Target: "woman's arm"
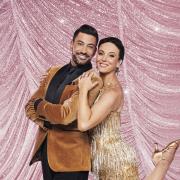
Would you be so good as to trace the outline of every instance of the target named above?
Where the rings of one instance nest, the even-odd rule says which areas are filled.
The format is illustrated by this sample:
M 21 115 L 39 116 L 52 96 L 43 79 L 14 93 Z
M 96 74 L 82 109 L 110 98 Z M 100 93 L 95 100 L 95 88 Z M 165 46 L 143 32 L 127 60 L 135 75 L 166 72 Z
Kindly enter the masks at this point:
M 93 83 L 91 81 L 91 74 L 90 76 L 80 79 L 79 84 L 79 98 L 78 117 L 78 126 L 79 130 L 84 131 L 86 131 L 94 127 L 105 119 L 112 110 L 115 110 L 116 106 L 121 104 L 122 100 L 122 95 L 121 90 L 117 91 L 117 89 L 111 89 L 104 91 L 103 95 L 99 98 L 97 102 L 91 107 L 89 106 L 88 101 L 88 91 L 93 87 L 94 87 Z

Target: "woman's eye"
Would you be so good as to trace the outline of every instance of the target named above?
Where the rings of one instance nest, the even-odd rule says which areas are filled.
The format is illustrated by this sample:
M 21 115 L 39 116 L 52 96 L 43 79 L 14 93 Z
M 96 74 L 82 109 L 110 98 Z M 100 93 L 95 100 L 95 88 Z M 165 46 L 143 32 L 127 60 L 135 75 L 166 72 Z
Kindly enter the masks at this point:
M 110 57 L 114 58 L 115 56 L 114 55 L 110 55 Z

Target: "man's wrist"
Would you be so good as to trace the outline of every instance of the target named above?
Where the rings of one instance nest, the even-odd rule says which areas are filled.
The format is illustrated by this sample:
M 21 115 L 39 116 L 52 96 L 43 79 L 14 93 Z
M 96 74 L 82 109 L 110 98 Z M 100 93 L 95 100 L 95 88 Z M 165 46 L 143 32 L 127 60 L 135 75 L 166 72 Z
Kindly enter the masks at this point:
M 52 124 L 50 122 L 46 121 L 44 121 L 44 127 L 47 129 L 52 129 Z

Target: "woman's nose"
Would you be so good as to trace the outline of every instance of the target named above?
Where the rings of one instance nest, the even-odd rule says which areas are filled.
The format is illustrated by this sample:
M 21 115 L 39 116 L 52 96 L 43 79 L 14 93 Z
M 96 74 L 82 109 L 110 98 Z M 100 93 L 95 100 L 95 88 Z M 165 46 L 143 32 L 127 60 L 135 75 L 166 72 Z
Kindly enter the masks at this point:
M 105 54 L 102 58 L 102 61 L 106 61 L 106 57 Z

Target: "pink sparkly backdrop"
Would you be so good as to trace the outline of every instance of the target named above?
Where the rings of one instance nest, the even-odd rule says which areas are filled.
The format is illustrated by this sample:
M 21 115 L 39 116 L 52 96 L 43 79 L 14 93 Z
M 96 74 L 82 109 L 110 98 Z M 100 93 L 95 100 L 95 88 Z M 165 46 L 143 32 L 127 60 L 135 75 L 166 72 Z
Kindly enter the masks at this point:
M 151 153 L 153 150 L 153 143 L 158 142 L 161 148 L 170 141 L 180 137 L 180 1 L 176 0 L 155 0 L 153 1 L 145 0 L 70 0 L 1 0 L 0 3 L 0 117 L 0 180 L 42 180 L 42 176 L 40 163 L 37 163 L 30 167 L 28 165 L 32 151 L 35 135 L 38 127 L 25 117 L 24 106 L 28 99 L 37 88 L 41 76 L 50 65 L 63 64 L 69 62 L 71 53 L 69 49 L 70 43 L 74 30 L 82 24 L 87 23 L 93 25 L 99 32 L 101 38 L 109 35 L 120 37 L 124 42 L 126 49 L 126 57 L 118 78 L 122 82 L 125 94 L 125 103 L 122 115 L 122 123 L 121 130 L 124 139 L 137 149 L 140 179 L 144 179 L 144 176 L 150 172 L 153 167 L 151 160 Z M 180 151 L 178 150 L 174 161 L 166 177 L 166 180 L 180 180 Z M 94 179 L 91 175 L 90 179 Z

